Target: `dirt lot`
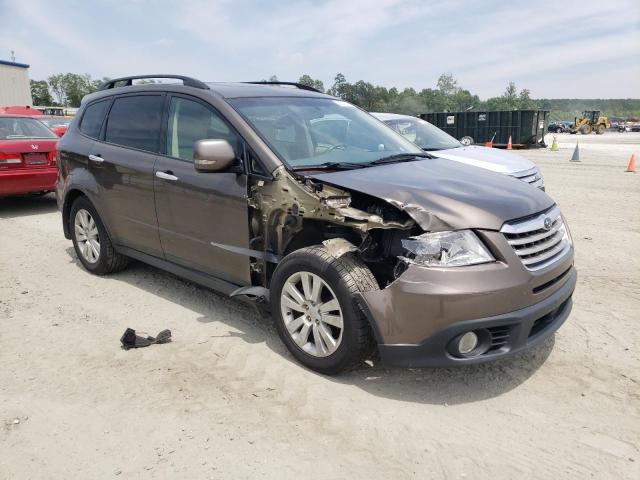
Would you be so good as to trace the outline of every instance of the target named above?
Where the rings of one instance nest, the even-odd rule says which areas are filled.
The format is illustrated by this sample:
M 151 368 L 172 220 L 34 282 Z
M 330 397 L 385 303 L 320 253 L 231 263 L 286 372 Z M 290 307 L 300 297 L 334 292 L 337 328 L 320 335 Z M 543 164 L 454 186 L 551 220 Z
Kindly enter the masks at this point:
M 285 350 L 271 325 L 248 307 L 145 265 L 135 264 L 125 272 L 105 278 L 90 275 L 79 266 L 70 241 L 65 240 L 53 197 L 0 200 L 0 479 L 117 478 L 436 478 L 564 478 L 640 478 L 640 328 L 640 176 L 624 172 L 631 152 L 640 153 L 640 134 L 608 134 L 601 137 L 558 135 L 561 150 L 523 152 L 542 167 L 549 193 L 562 207 L 575 239 L 579 277 L 573 314 L 555 337 L 540 347 L 512 360 L 470 368 L 404 370 L 372 366 L 332 379 L 300 368 Z M 153 334 L 166 327 L 173 331 L 174 343 L 125 352 L 118 341 L 126 326 Z M 568 163 L 577 137 L 581 143 L 581 163 Z

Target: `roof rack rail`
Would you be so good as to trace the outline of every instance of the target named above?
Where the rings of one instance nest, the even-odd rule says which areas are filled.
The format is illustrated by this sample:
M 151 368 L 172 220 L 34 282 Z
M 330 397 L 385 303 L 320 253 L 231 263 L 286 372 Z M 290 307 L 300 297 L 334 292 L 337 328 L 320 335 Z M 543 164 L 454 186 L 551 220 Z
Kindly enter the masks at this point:
M 123 77 L 109 80 L 100 86 L 99 90 L 105 90 L 125 86 L 133 86 L 133 80 L 143 79 L 166 78 L 183 80 L 183 86 L 189 86 L 201 89 L 209 89 L 209 86 L 199 80 L 187 76 L 166 74 L 150 74 L 146 75 L 139 75 Z M 123 86 L 116 84 L 124 82 Z
M 300 89 L 311 91 L 319 93 L 325 93 L 317 89 L 306 85 L 294 82 L 270 81 L 252 81 L 248 82 L 242 82 L 247 84 L 268 85 L 283 85 L 294 86 Z

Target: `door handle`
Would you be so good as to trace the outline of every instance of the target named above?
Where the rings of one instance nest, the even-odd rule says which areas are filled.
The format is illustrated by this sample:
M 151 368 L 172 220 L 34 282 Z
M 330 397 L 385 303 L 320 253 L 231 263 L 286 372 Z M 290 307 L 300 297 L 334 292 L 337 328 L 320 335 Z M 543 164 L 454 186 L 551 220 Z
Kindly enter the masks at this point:
M 177 176 L 173 175 L 173 172 L 169 171 L 164 172 L 162 171 L 156 171 L 155 176 L 156 174 L 156 177 L 166 180 L 175 181 L 179 180 Z
M 89 160 L 90 160 L 96 163 L 100 163 L 104 162 L 104 160 L 101 156 L 92 154 L 88 156 Z

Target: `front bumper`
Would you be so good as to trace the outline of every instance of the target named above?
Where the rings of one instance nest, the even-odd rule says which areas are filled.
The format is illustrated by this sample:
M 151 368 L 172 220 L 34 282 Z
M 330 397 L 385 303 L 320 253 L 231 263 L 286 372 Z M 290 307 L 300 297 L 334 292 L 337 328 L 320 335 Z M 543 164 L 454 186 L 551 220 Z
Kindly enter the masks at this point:
M 537 304 L 506 314 L 479 319 L 459 322 L 438 331 L 422 343 L 415 345 L 378 345 L 383 362 L 388 365 L 407 367 L 448 366 L 475 364 L 511 356 L 539 344 L 555 332 L 569 316 L 572 308 L 572 297 L 577 275 L 575 269 L 571 269 L 571 276 L 561 289 Z M 483 353 L 465 358 L 455 355 L 452 351 L 451 341 L 467 331 L 482 332 Z
M 6 170 L 0 170 L 0 196 L 16 195 L 29 193 L 49 191 L 54 191 L 57 177 L 57 168 L 55 166 L 42 168 Z
M 543 340 L 562 324 L 571 311 L 571 298 L 576 282 L 577 274 L 573 264 L 573 248 L 569 249 L 552 264 L 535 271 L 527 270 L 500 232 L 478 231 L 486 244 L 494 246 L 496 262 L 467 267 L 459 267 L 446 269 L 429 268 L 412 265 L 394 282 L 384 289 L 364 292 L 359 295 L 359 302 L 374 331 L 383 361 L 388 364 L 411 367 L 466 364 L 476 363 L 514 354 Z M 457 336 L 471 330 L 478 330 L 486 348 L 465 359 L 451 351 L 451 343 Z

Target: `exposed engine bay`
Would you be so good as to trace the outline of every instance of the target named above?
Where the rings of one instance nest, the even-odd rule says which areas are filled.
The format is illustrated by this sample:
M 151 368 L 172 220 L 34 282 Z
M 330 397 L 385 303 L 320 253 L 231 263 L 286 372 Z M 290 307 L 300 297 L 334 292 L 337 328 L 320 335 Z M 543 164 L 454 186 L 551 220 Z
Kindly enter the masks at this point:
M 270 274 L 274 269 L 278 259 L 293 251 L 310 245 L 323 243 L 334 256 L 340 256 L 350 251 L 357 251 L 373 273 L 381 287 L 385 287 L 404 271 L 406 264 L 400 258 L 404 252 L 402 241 L 423 231 L 409 214 L 387 202 L 359 192 L 348 191 L 281 168 L 274 174 L 274 181 L 254 180 L 249 192 L 251 249 L 265 253 L 259 257 L 252 257 L 251 267 L 253 284 L 268 286 Z

